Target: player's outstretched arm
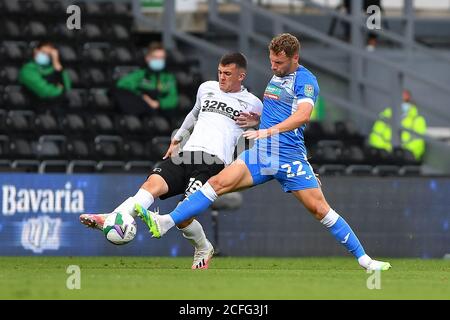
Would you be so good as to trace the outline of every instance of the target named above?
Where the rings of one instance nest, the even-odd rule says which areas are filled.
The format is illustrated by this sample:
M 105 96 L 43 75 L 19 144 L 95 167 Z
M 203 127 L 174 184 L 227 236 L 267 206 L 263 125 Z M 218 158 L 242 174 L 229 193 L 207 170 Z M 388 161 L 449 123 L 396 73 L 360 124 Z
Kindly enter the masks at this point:
M 247 131 L 243 133 L 243 136 L 248 139 L 261 139 L 277 134 L 293 130 L 298 128 L 302 125 L 309 122 L 312 111 L 313 106 L 307 102 L 302 103 L 298 104 L 298 108 L 296 112 L 280 123 L 270 128 L 266 129 L 262 129 L 255 131 Z

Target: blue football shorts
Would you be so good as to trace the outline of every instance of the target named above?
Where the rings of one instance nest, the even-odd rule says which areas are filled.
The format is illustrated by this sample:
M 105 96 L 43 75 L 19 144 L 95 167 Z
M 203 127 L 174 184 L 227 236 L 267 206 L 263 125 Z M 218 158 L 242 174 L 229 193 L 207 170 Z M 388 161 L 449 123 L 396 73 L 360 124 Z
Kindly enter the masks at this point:
M 263 184 L 275 178 L 282 186 L 284 192 L 288 192 L 313 188 L 318 188 L 319 185 L 313 170 L 307 159 L 306 154 L 300 153 L 281 153 L 274 156 L 268 156 L 267 153 L 257 148 L 256 142 L 252 148 L 243 152 L 238 158 L 243 160 L 251 173 L 253 180 L 253 185 Z

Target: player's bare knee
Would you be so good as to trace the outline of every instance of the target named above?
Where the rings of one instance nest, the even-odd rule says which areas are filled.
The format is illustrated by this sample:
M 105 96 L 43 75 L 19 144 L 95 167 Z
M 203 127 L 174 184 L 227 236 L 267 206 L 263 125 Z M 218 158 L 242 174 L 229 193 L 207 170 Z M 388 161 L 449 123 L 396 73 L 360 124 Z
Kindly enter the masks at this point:
M 227 181 L 218 175 L 216 175 L 209 179 L 208 182 L 214 190 L 218 196 L 219 195 L 225 193 L 227 188 L 229 188 Z
M 142 188 L 151 193 L 154 197 L 158 197 L 163 194 L 167 193 L 168 189 L 167 185 L 164 180 L 160 177 L 156 177 L 155 175 L 151 175 L 144 183 L 141 188 Z
M 194 218 L 190 218 L 190 219 L 183 221 L 179 224 L 177 225 L 178 229 L 182 229 L 187 227 L 188 226 L 193 222 Z

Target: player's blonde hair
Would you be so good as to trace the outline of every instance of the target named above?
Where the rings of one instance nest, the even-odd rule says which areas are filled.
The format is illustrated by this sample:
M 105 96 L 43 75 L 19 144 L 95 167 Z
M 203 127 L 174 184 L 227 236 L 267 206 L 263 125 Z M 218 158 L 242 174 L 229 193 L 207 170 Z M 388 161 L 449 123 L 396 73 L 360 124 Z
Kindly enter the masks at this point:
M 298 39 L 294 36 L 288 33 L 284 33 L 277 36 L 272 39 L 269 45 L 269 50 L 270 50 L 276 54 L 280 54 L 281 52 L 285 52 L 286 56 L 290 58 L 292 58 L 294 55 L 299 53 L 300 47 L 300 43 Z

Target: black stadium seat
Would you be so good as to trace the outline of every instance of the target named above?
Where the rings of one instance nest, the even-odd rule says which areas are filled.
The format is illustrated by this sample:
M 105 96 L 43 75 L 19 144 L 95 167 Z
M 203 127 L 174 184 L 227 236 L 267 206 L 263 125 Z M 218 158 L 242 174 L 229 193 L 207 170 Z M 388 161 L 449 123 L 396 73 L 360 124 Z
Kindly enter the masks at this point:
M 69 30 L 66 24 L 68 3 L 60 0 L 0 0 L 0 162 L 0 169 L 25 172 L 81 172 L 88 173 L 107 172 L 148 173 L 153 166 L 152 159 L 159 160 L 168 147 L 173 124 L 181 125 L 184 115 L 192 108 L 197 88 L 201 81 L 199 60 L 185 56 L 186 52 L 179 50 L 167 53 L 170 64 L 179 75 L 179 113 L 170 118 L 147 114 L 142 116 L 128 115 L 116 109 L 115 101 L 109 92 L 119 78 L 143 66 L 146 49 L 134 34 L 131 2 L 115 1 L 75 1 L 82 11 L 82 30 Z M 61 61 L 71 80 L 72 89 L 65 93 L 65 101 L 60 103 L 63 110 L 43 110 L 28 91 L 18 81 L 20 67 L 32 59 L 33 48 L 41 40 L 49 40 L 57 46 Z
M 85 133 L 86 129 L 86 125 L 85 121 L 82 116 L 81 116 L 77 114 L 67 114 L 62 121 L 62 127 L 63 127 L 66 134 L 67 135 L 80 135 Z
M 61 59 L 63 62 L 72 63 L 76 62 L 78 60 L 78 56 L 75 50 L 71 47 L 67 45 L 63 45 L 58 47 Z
M 81 78 L 78 71 L 74 68 L 72 67 L 70 67 L 65 69 L 69 76 L 74 87 L 77 87 L 82 85 L 81 80 Z
M 86 159 L 93 158 L 93 156 L 91 152 L 91 149 L 88 143 L 80 139 L 73 139 L 75 140 L 68 141 L 66 144 L 67 157 L 71 160 L 82 160 Z
M 86 97 L 86 93 L 84 90 L 80 89 L 73 89 L 66 93 L 69 108 L 74 109 L 81 109 L 86 106 L 85 105 Z
M 31 132 L 34 128 L 34 123 L 33 123 L 35 116 L 34 112 L 30 111 L 10 111 L 7 115 L 5 122 L 5 127 L 11 132 L 16 133 L 26 133 Z
M 25 29 L 26 34 L 30 37 L 34 39 L 37 38 L 43 38 L 47 36 L 47 29 L 44 24 L 38 21 L 33 21 L 29 22 Z
M 66 137 L 62 135 L 44 135 L 39 138 L 36 148 L 38 159 L 61 159 L 66 157 L 65 151 L 66 145 Z
M 130 161 L 125 164 L 124 168 L 126 173 L 146 174 L 147 174 L 152 170 L 154 165 L 153 162 L 149 161 Z
M 142 122 L 137 116 L 133 115 L 119 115 L 117 116 L 118 120 L 117 119 L 118 123 L 121 130 L 124 134 L 134 134 L 138 135 L 140 134 L 144 134 L 145 130 Z
M 152 158 L 157 161 L 162 159 L 162 158 L 165 154 L 169 145 L 170 145 L 171 138 L 167 136 L 157 136 L 152 139 L 152 152 L 153 156 Z
M 10 153 L 9 156 L 12 159 L 22 159 L 27 158 L 25 159 L 33 158 L 35 154 L 35 143 L 32 142 L 25 139 L 17 138 L 19 139 L 15 139 L 11 140 L 9 148 Z
M 11 61 L 18 62 L 18 61 L 22 62 L 25 58 L 22 47 L 19 43 L 15 42 L 4 42 L 0 49 L 1 50 L 1 54 L 4 58 L 7 61 Z
M 129 140 L 131 141 L 126 141 L 123 146 L 125 155 L 130 161 L 135 160 L 141 160 L 150 159 L 151 157 L 151 151 L 148 143 L 136 140 Z
M 123 141 L 122 137 L 113 135 L 101 135 L 96 137 L 95 138 L 95 150 L 97 159 L 102 160 L 102 159 L 115 160 L 122 159 L 124 155 L 123 152 Z
M 57 119 L 52 115 L 48 113 L 44 114 L 41 114 L 36 117 L 34 122 L 37 132 L 48 134 L 53 133 L 58 133 L 60 132 L 60 128 Z
M 135 62 L 132 54 L 127 48 L 123 47 L 118 47 L 111 51 L 111 59 L 115 61 L 119 64 L 130 64 Z
M 96 170 L 97 168 L 97 172 L 104 173 L 119 173 L 123 174 L 124 172 L 124 167 L 125 163 L 121 161 L 100 161 L 97 165 Z
M 115 132 L 115 127 L 113 121 L 109 115 L 105 114 L 96 114 L 91 117 L 90 118 L 90 128 L 92 132 L 95 132 L 101 134 L 110 134 L 114 132 Z

